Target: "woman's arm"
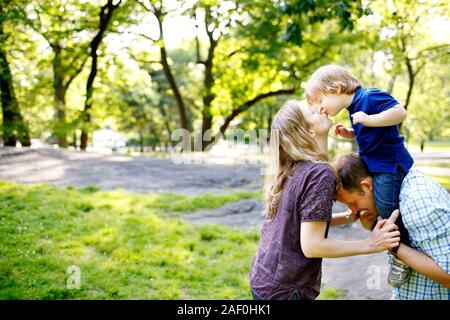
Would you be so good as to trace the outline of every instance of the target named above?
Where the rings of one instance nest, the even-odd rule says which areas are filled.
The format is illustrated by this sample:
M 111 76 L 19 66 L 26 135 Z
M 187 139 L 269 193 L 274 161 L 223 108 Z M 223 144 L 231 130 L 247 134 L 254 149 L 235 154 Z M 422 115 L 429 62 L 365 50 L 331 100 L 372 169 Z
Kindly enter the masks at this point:
M 376 226 L 368 239 L 357 241 L 345 241 L 326 239 L 325 234 L 327 223 L 323 221 L 315 222 L 301 222 L 301 247 L 305 256 L 309 258 L 334 258 L 373 253 L 380 252 L 391 249 L 399 245 L 400 237 L 395 225 L 391 224 L 384 226 L 385 220 L 381 220 Z
M 348 224 L 354 223 L 359 217 L 359 213 L 357 212 L 352 212 L 351 210 L 347 210 L 349 211 L 338 213 L 336 213 L 332 214 L 331 226 L 335 226 L 339 225 Z
M 404 262 L 410 266 L 413 269 L 424 276 L 429 278 L 450 289 L 450 274 L 446 273 L 443 269 L 439 267 L 435 261 L 432 258 L 425 254 L 409 247 L 401 243 L 397 252 L 397 256 Z

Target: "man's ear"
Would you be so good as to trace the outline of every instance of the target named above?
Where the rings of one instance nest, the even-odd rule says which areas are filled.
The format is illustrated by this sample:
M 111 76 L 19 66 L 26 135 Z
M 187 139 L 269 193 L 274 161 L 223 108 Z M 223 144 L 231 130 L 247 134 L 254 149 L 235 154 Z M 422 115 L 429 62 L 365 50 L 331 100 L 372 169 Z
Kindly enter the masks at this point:
M 372 192 L 373 191 L 373 187 L 372 180 L 371 178 L 363 178 L 365 179 L 361 180 L 360 185 L 363 191 L 366 192 L 368 191 Z

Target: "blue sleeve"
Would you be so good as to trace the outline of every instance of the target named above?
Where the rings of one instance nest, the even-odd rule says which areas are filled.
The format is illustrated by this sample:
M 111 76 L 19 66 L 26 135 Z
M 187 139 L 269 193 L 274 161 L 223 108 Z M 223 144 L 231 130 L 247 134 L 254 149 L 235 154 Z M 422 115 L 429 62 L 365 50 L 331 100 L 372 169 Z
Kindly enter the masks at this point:
M 388 93 L 384 91 L 377 89 L 372 89 L 369 95 L 368 94 L 369 104 L 374 113 L 380 113 L 391 108 L 392 107 L 400 103 Z

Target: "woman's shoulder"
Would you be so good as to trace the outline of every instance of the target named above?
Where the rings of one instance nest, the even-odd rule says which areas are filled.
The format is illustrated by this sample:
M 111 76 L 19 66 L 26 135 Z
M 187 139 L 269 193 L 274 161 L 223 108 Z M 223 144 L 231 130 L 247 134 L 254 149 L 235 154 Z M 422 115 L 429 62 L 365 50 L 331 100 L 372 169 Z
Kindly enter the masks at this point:
M 330 178 L 335 181 L 336 176 L 330 165 L 326 162 L 301 161 L 296 166 L 293 173 L 293 177 L 307 177 L 312 179 L 322 177 Z

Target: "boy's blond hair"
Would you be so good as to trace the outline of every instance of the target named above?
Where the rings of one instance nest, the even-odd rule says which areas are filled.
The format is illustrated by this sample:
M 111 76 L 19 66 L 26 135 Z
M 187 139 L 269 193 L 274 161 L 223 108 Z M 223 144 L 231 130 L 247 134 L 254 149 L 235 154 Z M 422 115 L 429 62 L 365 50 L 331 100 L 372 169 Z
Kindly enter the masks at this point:
M 316 70 L 306 84 L 305 92 L 308 103 L 312 104 L 312 99 L 318 94 L 353 94 L 358 86 L 361 86 L 360 81 L 347 70 L 341 66 L 333 65 L 325 65 Z

